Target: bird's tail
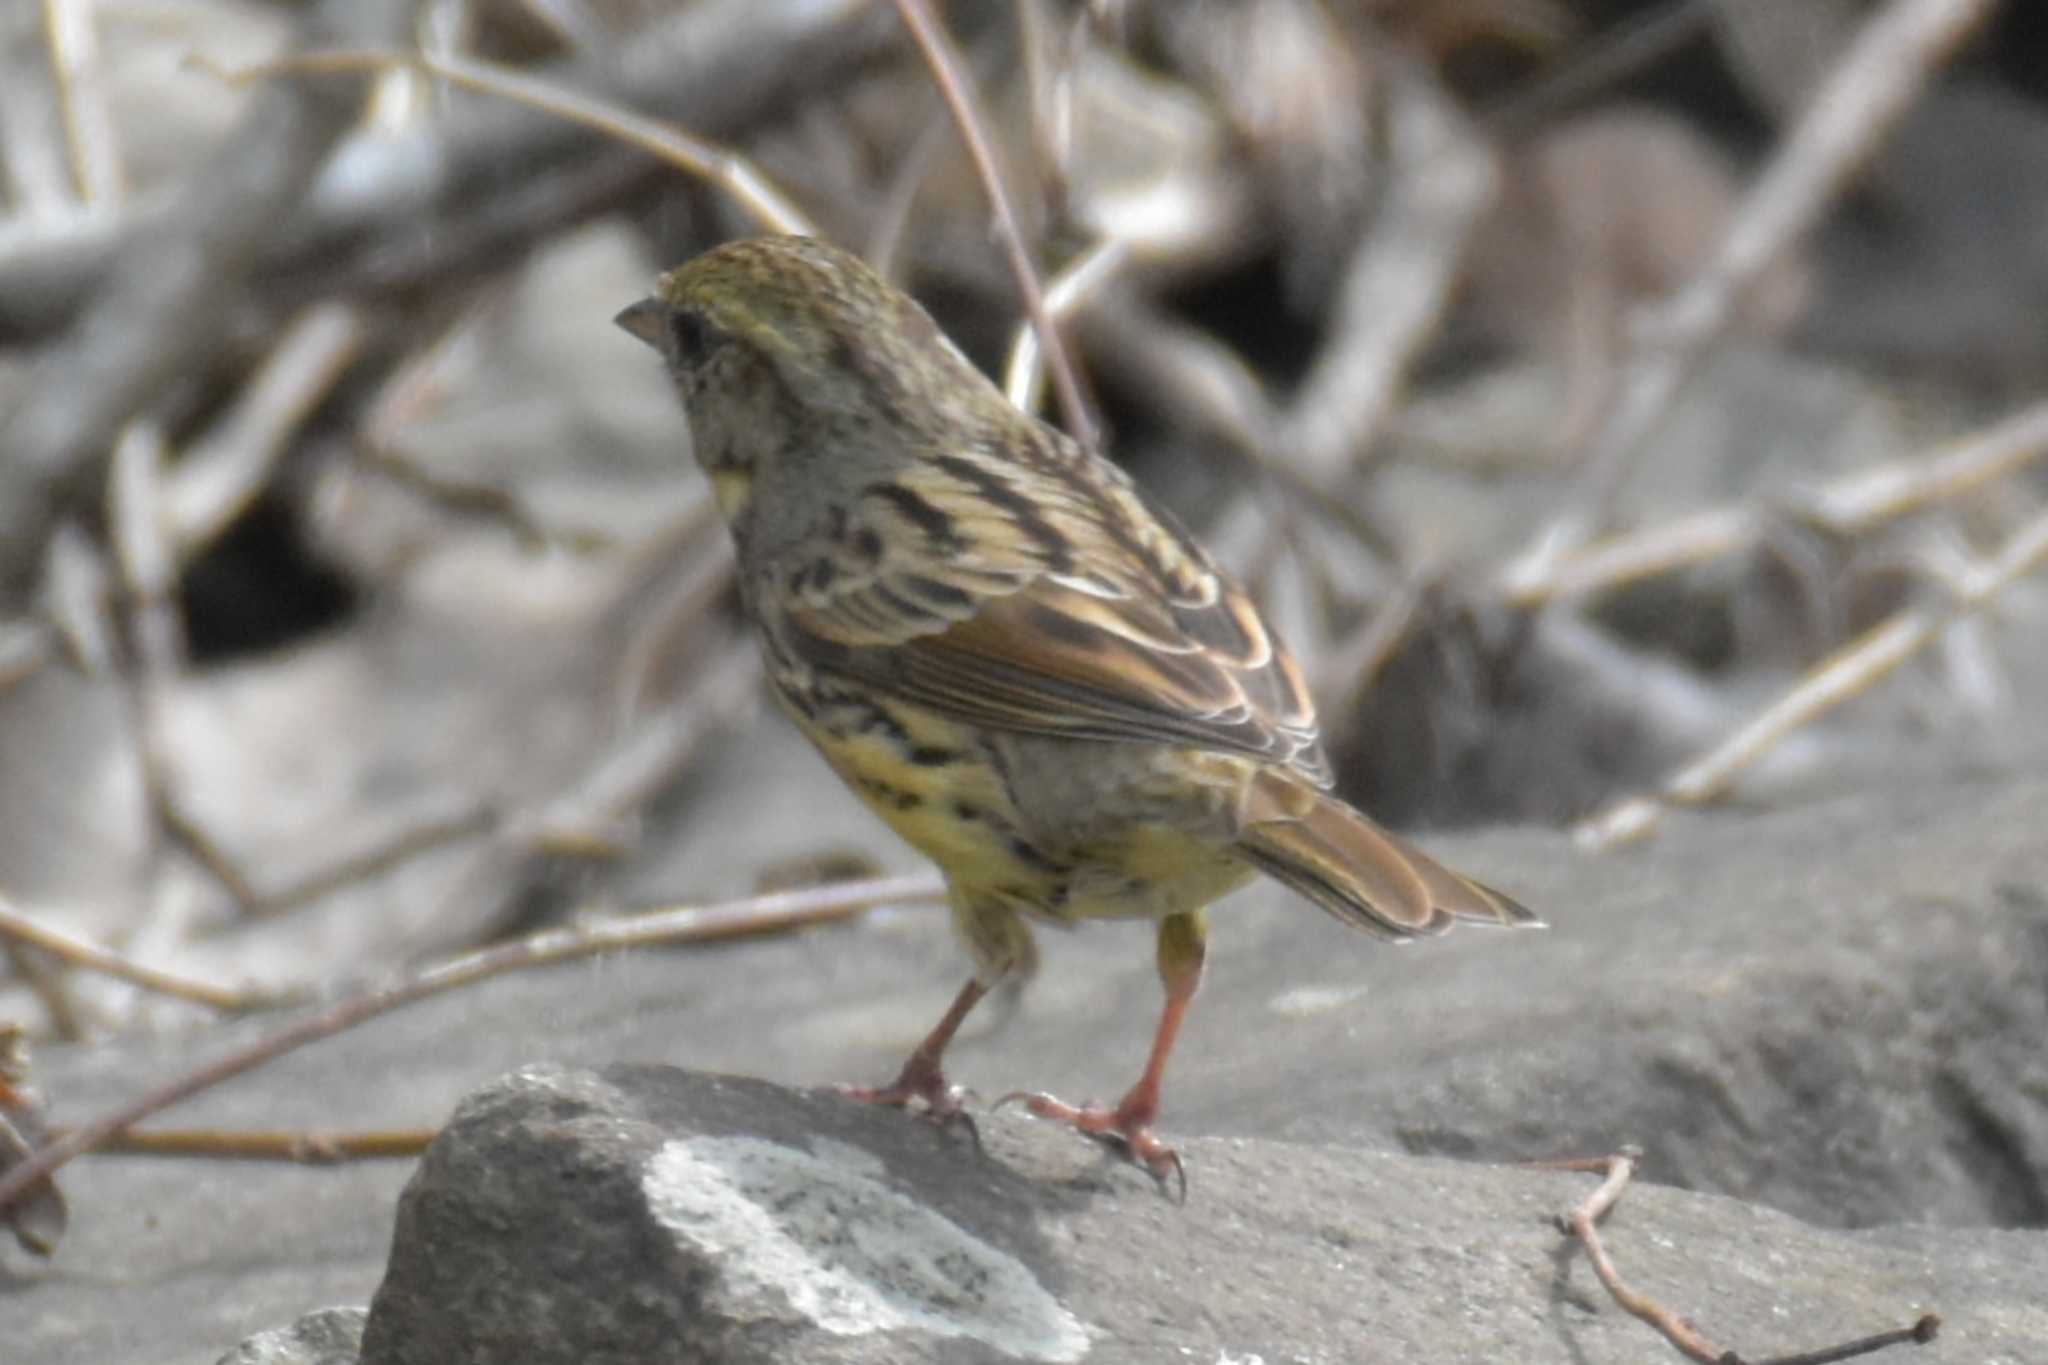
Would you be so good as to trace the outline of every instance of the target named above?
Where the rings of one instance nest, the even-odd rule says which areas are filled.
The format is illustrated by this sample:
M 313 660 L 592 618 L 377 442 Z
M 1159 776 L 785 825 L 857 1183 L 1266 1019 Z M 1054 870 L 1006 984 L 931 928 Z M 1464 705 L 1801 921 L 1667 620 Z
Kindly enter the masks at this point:
M 1542 926 L 1536 915 L 1506 895 L 1448 869 L 1415 846 L 1385 830 L 1341 800 L 1280 773 L 1268 771 L 1255 781 L 1240 851 L 1260 869 L 1351 926 L 1397 940 L 1443 932 L 1456 919 L 1511 926 Z

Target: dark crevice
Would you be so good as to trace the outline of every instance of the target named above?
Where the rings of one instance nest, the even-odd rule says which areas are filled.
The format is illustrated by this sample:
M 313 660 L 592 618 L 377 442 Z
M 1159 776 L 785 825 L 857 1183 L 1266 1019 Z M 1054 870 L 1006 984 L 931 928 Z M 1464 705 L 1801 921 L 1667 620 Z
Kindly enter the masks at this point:
M 258 501 L 186 571 L 178 590 L 194 664 L 204 665 L 275 651 L 342 624 L 357 607 L 357 593 L 347 579 L 310 555 L 304 533 L 291 509 L 274 497 Z

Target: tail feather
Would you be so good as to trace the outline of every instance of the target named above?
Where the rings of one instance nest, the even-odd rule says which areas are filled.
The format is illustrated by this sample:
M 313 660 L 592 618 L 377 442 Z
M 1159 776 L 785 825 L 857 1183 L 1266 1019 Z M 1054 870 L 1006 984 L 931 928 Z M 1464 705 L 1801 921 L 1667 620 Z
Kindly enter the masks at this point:
M 1239 838 L 1242 853 L 1259 868 L 1344 922 L 1394 940 L 1441 933 L 1457 920 L 1541 928 L 1539 917 L 1506 895 L 1455 872 L 1338 799 L 1280 776 L 1264 778 L 1254 792 L 1252 819 Z

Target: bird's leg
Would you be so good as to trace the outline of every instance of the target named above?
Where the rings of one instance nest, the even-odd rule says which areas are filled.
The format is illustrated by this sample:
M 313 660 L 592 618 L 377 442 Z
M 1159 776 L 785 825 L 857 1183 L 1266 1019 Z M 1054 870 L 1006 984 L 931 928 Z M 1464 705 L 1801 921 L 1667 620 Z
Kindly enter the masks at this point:
M 1181 1198 L 1185 1198 L 1186 1178 L 1179 1154 L 1151 1130 L 1158 1112 L 1165 1069 L 1188 1007 L 1199 987 L 1205 958 L 1206 916 L 1199 911 L 1170 915 L 1161 921 L 1158 936 L 1158 967 L 1167 995 L 1147 1064 L 1139 1079 L 1113 1109 L 1099 1105 L 1071 1106 L 1046 1093 L 1016 1093 L 999 1102 L 1022 1101 L 1034 1116 L 1070 1124 L 1083 1133 L 1117 1142 L 1165 1188 L 1169 1173 L 1178 1181 Z
M 906 1107 L 914 1098 L 923 1101 L 929 1114 L 941 1120 L 963 1113 L 963 1093 L 946 1081 L 941 1064 L 942 1054 L 966 1017 L 991 987 L 977 975 L 966 983 L 937 1025 L 911 1053 L 894 1082 L 881 1088 L 840 1086 L 840 1093 L 857 1101 Z
M 940 1021 L 906 1060 L 895 1082 L 880 1088 L 842 1087 L 842 1093 L 855 1100 L 900 1106 L 922 1099 L 930 1117 L 949 1123 L 959 1121 L 973 1130 L 963 1107 L 965 1092 L 947 1082 L 941 1067 L 941 1056 L 972 1009 L 997 983 L 1014 973 L 1030 973 L 1038 959 L 1028 926 L 1008 903 L 954 887 L 950 898 L 954 928 L 977 966 L 976 975 L 963 987 Z

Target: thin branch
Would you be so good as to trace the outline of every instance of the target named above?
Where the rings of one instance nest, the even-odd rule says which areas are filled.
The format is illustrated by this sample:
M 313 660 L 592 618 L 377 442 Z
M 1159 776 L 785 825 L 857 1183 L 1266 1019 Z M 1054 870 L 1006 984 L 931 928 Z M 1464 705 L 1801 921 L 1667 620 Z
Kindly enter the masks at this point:
M 1099 444 L 1099 436 L 1082 394 L 1080 383 L 1045 302 L 994 148 L 983 131 L 985 125 L 959 55 L 950 38 L 924 0 L 895 0 L 896 8 L 927 59 L 976 167 L 991 205 L 1027 315 L 1038 334 L 1068 431 L 1083 446 L 1094 450 Z
M 274 998 L 197 981 L 141 965 L 98 946 L 40 924 L 0 894 L 0 936 L 28 944 L 80 968 L 97 972 L 148 990 L 224 1012 L 236 1012 L 278 1003 Z
M 366 280 L 380 286 L 394 269 L 401 279 L 417 279 L 448 242 L 471 244 L 464 267 L 506 256 L 617 196 L 633 169 L 620 165 L 617 182 L 589 172 L 620 162 L 579 127 L 502 102 L 461 100 L 438 118 L 347 140 L 287 216 L 258 246 L 257 287 L 268 301 L 303 302 L 311 295 L 347 294 Z M 902 52 L 901 25 L 865 0 L 697 0 L 636 29 L 630 43 L 596 45 L 545 69 L 556 83 L 683 123 L 705 136 L 734 137 Z M 0 328 L 34 336 L 59 325 L 109 272 L 109 260 L 122 240 L 147 240 L 162 248 L 169 212 L 133 201 L 120 215 L 70 211 L 55 228 L 40 220 L 0 227 Z M 391 35 L 336 36 L 330 41 L 400 41 Z M 0 81 L 0 105 L 11 105 L 18 91 Z M 503 168 L 520 166 L 522 183 L 508 187 Z M 373 0 L 342 0 L 356 10 L 369 11 Z M 15 133 L 14 121 L 0 119 L 0 136 Z
M 362 348 L 365 328 L 356 308 L 331 300 L 310 306 L 292 319 L 226 414 L 201 437 L 188 443 L 176 466 L 166 473 L 163 491 L 169 528 L 179 562 L 188 562 L 248 507 L 265 486 L 293 434 L 347 372 Z
M 1619 1306 L 1657 1331 L 1679 1352 L 1702 1365 L 1725 1365 L 1731 1353 L 1715 1347 L 1677 1313 L 1625 1284 L 1598 1234 L 1596 1222 L 1607 1215 L 1633 1177 L 1639 1154 L 1625 1152 L 1591 1162 L 1559 1162 L 1554 1168 L 1573 1170 L 1599 1170 L 1605 1175 L 1600 1185 L 1564 1219 L 1566 1229 L 1582 1243 L 1598 1279 Z
M 1045 294 L 1045 305 L 1050 318 L 1063 320 L 1105 287 L 1123 266 L 1128 256 L 1127 243 L 1111 238 L 1095 244 L 1063 268 Z M 1036 412 L 1042 400 L 1046 371 L 1037 328 L 1027 323 L 1015 335 L 1005 367 L 1004 389 L 1012 404 L 1027 412 Z
M 1734 1350 L 1718 1348 L 1680 1315 L 1625 1283 L 1606 1249 L 1595 1224 L 1611 1210 L 1634 1175 L 1641 1152 L 1631 1149 L 1605 1158 L 1526 1162 L 1534 1168 L 1603 1174 L 1601 1185 L 1560 1222 L 1584 1247 L 1598 1279 L 1619 1306 L 1660 1333 L 1679 1352 L 1700 1365 L 1830 1365 L 1900 1344 L 1926 1344 L 1935 1340 L 1942 1322 L 1937 1314 L 1926 1314 L 1908 1326 L 1813 1351 L 1750 1362 Z
M 1961 498 L 2048 456 L 2048 401 L 2029 406 L 1985 429 L 1947 443 L 1929 455 L 1856 472 L 1813 490 L 1774 499 L 1773 505 L 1733 504 L 1692 512 L 1665 523 L 1601 540 L 1561 556 L 1538 574 L 1518 577 L 1512 568 L 1495 581 L 1507 601 L 1522 608 L 1605 590 L 1742 551 L 1766 536 L 1774 516 L 1791 515 L 1843 536 L 1862 535 L 1900 516 Z
M 0 621 L 0 693 L 34 674 L 49 660 L 52 652 L 51 630 L 47 623 L 35 619 Z
M 64 130 L 72 176 L 81 202 L 103 206 L 118 202 L 124 194 L 124 181 L 112 115 L 105 97 L 93 7 L 96 0 L 43 0 L 43 13 L 52 73 Z
M 1654 830 L 1664 811 L 1674 805 L 1701 805 L 1723 794 L 1739 774 L 1759 760 L 1787 735 L 1866 690 L 1899 667 L 1949 628 L 1982 608 L 2013 581 L 2048 565 L 2048 513 L 2043 513 L 2016 531 L 1984 569 L 1955 587 L 1954 597 L 1936 607 L 1908 607 L 1877 625 L 1809 671 L 1791 690 L 1707 753 L 1666 779 L 1654 794 L 1627 797 L 1577 825 L 1573 834 L 1582 847 L 1605 849 L 1646 836 Z
M 66 338 L 43 353 L 37 377 L 0 427 L 0 542 L 0 595 L 20 585 L 34 567 L 61 513 L 94 497 L 109 449 L 122 427 L 212 354 L 277 223 L 299 204 L 330 150 L 355 121 L 361 103 L 358 81 L 328 79 L 265 90 L 249 104 L 237 129 L 182 187 L 174 204 L 144 232 L 128 234 L 98 281 L 89 307 Z M 307 33 L 321 41 L 342 41 L 402 20 L 398 0 L 325 0 L 313 7 Z
M 94 1150 L 102 1154 L 225 1160 L 252 1160 L 326 1165 L 366 1159 L 416 1158 L 430 1146 L 438 1129 L 371 1130 L 352 1132 L 275 1132 L 202 1129 L 130 1131 L 111 1137 Z M 70 1130 L 60 1127 L 52 1128 L 52 1138 L 63 1138 Z
M 167 453 L 160 432 L 152 421 L 129 422 L 115 448 L 109 489 L 110 521 L 121 574 L 133 656 L 118 669 L 145 794 L 159 831 L 209 872 L 241 910 L 250 907 L 255 895 L 253 886 L 233 857 L 180 800 L 163 740 L 166 695 L 184 671 L 186 652 L 182 620 L 173 602 L 177 559 L 160 484 Z M 166 841 L 156 840 L 151 855 L 160 858 Z
M 487 831 L 497 818 L 490 805 L 472 798 L 462 798 L 449 810 L 435 812 L 415 820 L 367 849 L 345 853 L 284 887 L 258 894 L 250 912 L 265 916 L 278 915 L 393 870 L 410 861 Z
M 1483 108 L 1481 117 L 1490 128 L 1511 133 L 1532 127 L 1657 62 L 1704 31 L 1714 18 L 1711 0 L 1668 0 L 1659 8 L 1636 12 L 1629 18 L 1578 43 L 1569 58 L 1504 99 Z
M 1992 12 L 1998 0 L 1890 0 L 1858 34 L 1761 177 L 1752 185 L 1714 257 L 1664 309 L 1651 329 L 1655 343 L 1639 347 L 1620 378 L 1616 398 L 1592 445 L 1564 507 L 1509 571 L 1511 583 L 1541 579 L 1562 554 L 1579 546 L 1605 523 L 1622 482 L 1661 425 L 1680 392 L 1725 330 L 1751 286 L 1801 240 L 1911 105 L 1943 62 Z
M 67 979 L 54 967 L 48 957 L 31 949 L 17 937 L 9 935 L 0 942 L 9 966 L 46 1012 L 52 1034 L 65 1041 L 79 1041 L 87 1035 L 86 1022 L 68 987 Z
M 1386 187 L 1341 276 L 1325 343 L 1282 417 L 1278 445 L 1312 482 L 1326 490 L 1339 490 L 1356 457 L 1370 450 L 1396 402 L 1412 361 L 1436 331 L 1455 286 L 1467 239 L 1496 194 L 1497 174 L 1491 152 L 1432 73 L 1405 63 L 1390 63 L 1389 169 Z
M 22 1192 L 80 1154 L 93 1151 L 140 1120 L 297 1049 L 394 1010 L 511 971 L 552 965 L 634 948 L 719 941 L 791 930 L 846 919 L 878 905 L 940 900 L 944 890 L 936 875 L 927 873 L 777 893 L 705 907 L 683 907 L 622 919 L 588 922 L 465 954 L 384 989 L 349 997 L 125 1103 L 43 1147 L 0 1178 L 0 1210 L 9 1207 Z
M 1079 314 L 1078 323 L 1098 364 L 1125 379 L 1131 388 L 1156 395 L 1154 412 L 1169 429 L 1214 441 L 1283 491 L 1298 507 L 1349 535 L 1376 563 L 1393 557 L 1392 538 L 1352 499 L 1320 482 L 1280 444 L 1279 416 L 1255 373 L 1228 345 L 1210 333 L 1171 317 L 1133 289 L 1114 288 Z
M 283 75 L 422 69 L 461 88 L 503 99 L 601 133 L 701 177 L 723 189 L 773 232 L 816 236 L 816 229 L 796 205 L 744 156 L 657 119 L 647 117 L 604 100 L 492 62 L 424 50 L 337 50 L 303 54 L 231 70 L 206 62 L 199 63 L 220 77 L 237 83 Z

